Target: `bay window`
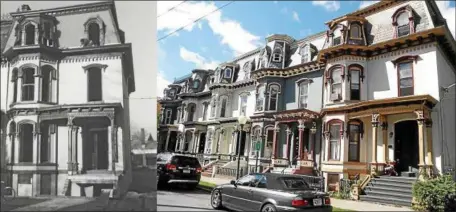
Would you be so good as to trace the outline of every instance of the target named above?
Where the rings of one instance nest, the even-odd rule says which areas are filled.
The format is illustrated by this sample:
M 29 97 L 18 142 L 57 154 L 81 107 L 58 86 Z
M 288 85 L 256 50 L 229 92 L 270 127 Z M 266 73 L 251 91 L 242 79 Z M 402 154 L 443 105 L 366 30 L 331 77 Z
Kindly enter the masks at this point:
M 339 161 L 340 159 L 340 150 L 341 136 L 342 124 L 338 122 L 334 122 L 336 123 L 330 123 L 329 126 L 329 160 L 334 160 Z
M 169 108 L 166 112 L 165 117 L 165 124 L 171 124 L 172 112 Z
M 224 98 L 222 100 L 221 106 L 220 117 L 222 117 L 222 118 L 226 116 L 226 112 L 227 100 L 228 99 Z
M 277 110 L 278 104 L 278 95 L 280 91 L 279 89 L 280 89 L 278 85 L 270 85 L 269 88 L 269 105 L 268 110 L 273 111 Z
M 360 100 L 360 82 L 361 70 L 358 68 L 357 68 L 354 67 L 349 69 L 350 77 L 350 96 L 351 100 Z
M 340 68 L 336 68 L 331 71 L 331 100 L 340 100 L 342 95 L 342 69 Z
M 257 112 L 258 111 L 263 111 L 264 109 L 264 97 L 265 89 L 264 85 L 260 85 L 257 89 L 256 108 L 255 106 Z
M 22 71 L 23 73 L 22 78 L 23 76 L 22 91 L 22 101 L 32 101 L 34 100 L 35 76 L 34 77 L 35 69 L 33 68 L 23 68 Z

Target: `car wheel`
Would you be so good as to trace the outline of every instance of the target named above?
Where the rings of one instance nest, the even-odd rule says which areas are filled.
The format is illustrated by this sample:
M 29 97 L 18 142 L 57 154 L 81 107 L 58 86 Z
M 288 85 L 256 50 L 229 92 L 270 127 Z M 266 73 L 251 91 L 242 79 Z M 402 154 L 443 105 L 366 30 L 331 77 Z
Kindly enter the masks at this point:
M 261 210 L 261 212 L 275 212 L 277 211 L 276 207 L 272 204 L 267 204 L 263 206 Z
M 212 192 L 211 197 L 211 206 L 215 209 L 221 209 L 222 207 L 222 201 L 221 194 L 220 190 L 216 189 L 215 188 Z

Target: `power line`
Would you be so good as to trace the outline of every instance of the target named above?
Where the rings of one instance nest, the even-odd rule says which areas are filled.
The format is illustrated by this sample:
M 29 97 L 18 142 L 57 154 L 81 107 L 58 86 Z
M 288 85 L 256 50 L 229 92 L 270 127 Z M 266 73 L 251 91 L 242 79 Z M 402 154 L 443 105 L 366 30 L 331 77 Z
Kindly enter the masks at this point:
M 158 18 L 163 15 L 175 9 L 176 8 L 180 5 L 186 2 L 188 0 L 185 0 L 183 1 L 167 10 L 167 11 L 157 16 L 157 18 Z
M 234 1 L 231 1 L 226 4 L 220 7 L 205 15 L 184 26 L 179 28 L 176 30 L 158 39 L 157 41 L 159 41 L 179 31 L 190 25 L 195 23 L 211 14 L 219 10 L 220 10 L 225 7 L 232 3 L 234 3 Z

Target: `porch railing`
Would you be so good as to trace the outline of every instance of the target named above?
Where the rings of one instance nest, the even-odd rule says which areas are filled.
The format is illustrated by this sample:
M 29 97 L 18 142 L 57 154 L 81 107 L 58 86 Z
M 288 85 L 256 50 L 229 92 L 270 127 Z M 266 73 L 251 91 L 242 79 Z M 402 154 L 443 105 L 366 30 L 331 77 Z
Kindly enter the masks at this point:
M 218 169 L 217 167 L 217 172 L 216 174 L 227 176 L 236 177 L 237 171 L 237 169 L 229 168 L 219 167 Z M 244 176 L 245 173 L 244 168 L 240 168 L 240 176 Z

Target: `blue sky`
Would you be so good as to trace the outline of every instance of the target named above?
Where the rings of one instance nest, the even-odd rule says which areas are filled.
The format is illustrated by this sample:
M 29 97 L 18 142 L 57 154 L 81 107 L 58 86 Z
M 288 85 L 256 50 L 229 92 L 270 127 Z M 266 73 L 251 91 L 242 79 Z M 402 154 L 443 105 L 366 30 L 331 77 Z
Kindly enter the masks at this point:
M 230 60 L 236 56 L 254 49 L 264 44 L 265 37 L 271 34 L 287 34 L 297 39 L 326 30 L 325 22 L 376 2 L 374 1 L 236 1 L 190 26 L 170 36 L 159 41 L 158 58 L 159 56 L 158 93 L 159 97 L 165 86 L 175 78 L 188 74 L 193 68 L 215 68 L 218 63 Z M 157 38 L 162 37 L 177 29 L 190 23 L 194 20 L 211 12 L 215 9 L 228 3 L 227 1 L 215 2 L 168 2 L 158 1 Z M 455 20 L 455 1 L 437 2 L 443 14 L 447 19 Z M 454 21 L 448 23 L 454 34 Z M 170 10 L 174 5 L 175 9 Z

